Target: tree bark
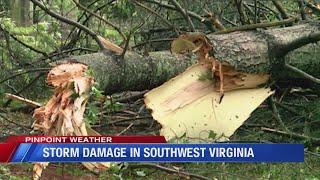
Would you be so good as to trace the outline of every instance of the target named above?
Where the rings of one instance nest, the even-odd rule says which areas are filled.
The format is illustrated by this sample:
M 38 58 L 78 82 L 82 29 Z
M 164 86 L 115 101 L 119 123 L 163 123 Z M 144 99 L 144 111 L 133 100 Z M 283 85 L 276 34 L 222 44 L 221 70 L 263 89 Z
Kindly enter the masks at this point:
M 28 0 L 12 0 L 11 5 L 11 16 L 13 20 L 17 23 L 17 25 L 23 26 L 27 25 L 31 23 L 29 16 L 30 8 L 30 1 Z
M 319 31 L 319 25 L 315 23 L 309 23 L 283 28 L 275 28 L 267 30 L 262 30 L 228 33 L 230 34 L 210 35 L 208 36 L 213 46 L 212 54 L 220 61 L 228 63 L 241 71 L 252 73 L 276 73 L 272 71 L 274 66 L 280 66 L 277 70 L 288 76 L 287 71 L 281 66 L 286 62 L 316 77 L 320 77 L 320 59 L 318 58 L 320 54 L 320 45 L 314 43 L 309 44 L 290 52 L 282 58 L 276 58 L 276 52 L 282 47 L 296 39 L 307 36 L 312 33 Z M 108 94 L 128 90 L 142 90 L 154 88 L 183 71 L 198 60 L 196 55 L 191 54 L 177 55 L 167 51 L 151 52 L 147 57 L 134 52 L 127 52 L 121 66 L 116 63 L 116 56 L 106 55 L 99 53 L 90 54 L 73 57 L 76 60 L 88 64 L 93 70 L 95 78 L 100 85 Z
M 277 28 L 266 30 L 248 31 L 217 35 L 208 35 L 213 45 L 213 49 L 212 53 L 219 61 L 226 62 L 233 66 L 239 70 L 251 73 L 270 73 L 273 65 L 277 64 L 285 62 L 273 62 L 274 60 L 281 61 L 281 59 L 272 59 L 276 56 L 275 52 L 283 46 L 299 38 L 307 36 L 312 33 L 319 32 L 320 25 L 314 23 L 308 23 L 282 28 Z M 320 75 L 319 66 L 320 68 L 320 60 L 319 58 L 320 48 L 319 44 L 312 43 L 295 50 L 286 55 L 282 60 L 307 72 L 316 75 Z
M 106 94 L 110 94 L 127 90 L 142 90 L 151 89 L 160 85 L 169 79 L 182 72 L 188 67 L 195 63 L 197 58 L 194 54 L 186 55 L 175 55 L 167 51 L 152 52 L 147 56 L 143 56 L 137 53 L 128 51 L 125 55 L 124 59 L 118 59 L 121 63 L 117 63 L 117 58 L 120 57 L 106 55 L 102 53 L 96 53 L 73 57 L 73 59 L 86 64 L 93 70 L 93 74 L 96 82 L 98 82 L 100 88 L 105 90 Z

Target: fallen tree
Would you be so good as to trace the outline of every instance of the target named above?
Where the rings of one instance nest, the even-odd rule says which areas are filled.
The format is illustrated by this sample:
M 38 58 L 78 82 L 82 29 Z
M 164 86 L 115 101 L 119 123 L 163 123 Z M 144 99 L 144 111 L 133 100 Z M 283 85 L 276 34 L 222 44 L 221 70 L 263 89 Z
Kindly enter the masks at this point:
M 320 25 L 314 22 L 310 22 L 289 27 L 281 28 L 274 28 L 266 30 L 242 31 L 233 32 L 228 34 L 212 34 L 207 36 L 213 45 L 213 49 L 210 54 L 222 62 L 226 62 L 238 70 L 251 73 L 270 73 L 275 74 L 280 77 L 288 77 L 288 68 L 293 66 L 307 73 L 312 76 L 320 76 L 320 72 L 318 70 L 320 66 L 320 60 L 318 59 L 320 51 L 320 46 L 316 43 L 320 38 L 319 31 Z M 117 54 L 96 53 L 73 57 L 72 59 L 88 64 L 93 70 L 95 78 L 102 88 L 109 94 L 126 90 L 141 90 L 154 88 L 183 71 L 197 60 L 197 56 L 191 53 L 180 55 L 174 54 L 169 51 L 150 52 L 148 55 L 141 55 L 135 52 L 127 51 L 123 59 Z M 285 63 L 293 65 L 289 66 Z
M 199 76 L 207 72 L 208 68 L 201 63 L 201 58 L 213 58 L 223 63 L 227 63 L 238 71 L 225 70 L 224 74 L 241 74 L 240 81 L 246 81 L 246 77 L 252 77 L 247 81 L 258 80 L 261 75 L 269 77 L 269 73 L 284 74 L 280 72 L 291 64 L 302 70 L 314 75 L 318 75 L 319 61 L 317 57 L 319 53 L 319 45 L 315 44 L 320 38 L 318 31 L 318 24 L 308 23 L 285 28 L 278 28 L 267 30 L 240 32 L 235 32 L 228 34 L 212 35 L 206 36 L 213 48 L 202 57 L 193 53 L 196 48 L 199 54 L 204 47 L 190 47 L 183 45 L 181 50 L 192 52 L 181 54 L 174 54 L 169 51 L 153 52 L 146 57 L 130 51 L 125 54 L 113 53 L 99 53 L 73 57 L 74 60 L 87 64 L 93 69 L 95 78 L 108 93 L 126 90 L 141 90 L 155 87 L 184 70 L 198 60 L 198 63 L 165 84 L 149 92 L 145 100 L 147 107 L 153 110 L 153 117 L 163 126 L 160 133 L 170 140 L 177 137 L 189 137 L 198 141 L 203 139 L 210 138 L 216 140 L 224 140 L 229 138 L 233 133 L 249 116 L 254 109 L 273 93 L 270 88 L 259 87 L 255 86 L 250 89 L 241 89 L 225 92 L 223 102 L 221 94 L 216 91 L 216 82 L 212 79 L 199 80 Z M 85 124 L 82 120 L 86 102 L 88 98 L 88 93 L 93 80 L 85 74 L 87 66 L 82 64 L 75 64 L 81 67 L 79 71 L 71 63 L 58 66 L 49 72 L 47 81 L 56 88 L 53 98 L 43 107 L 38 108 L 35 112 L 34 116 L 36 120 L 33 126 L 49 135 L 89 135 Z M 40 177 L 42 171 L 48 163 L 35 164 L 34 170 L 35 178 Z M 84 164 L 91 170 L 107 168 L 107 164 Z M 197 34 L 191 34 L 186 37 L 195 37 L 191 43 L 197 42 L 197 37 L 204 36 Z M 72 99 L 75 91 L 77 99 Z M 211 74 L 217 69 L 211 69 Z M 258 85 L 261 81 L 253 83 Z M 60 68 L 65 66 L 69 68 Z

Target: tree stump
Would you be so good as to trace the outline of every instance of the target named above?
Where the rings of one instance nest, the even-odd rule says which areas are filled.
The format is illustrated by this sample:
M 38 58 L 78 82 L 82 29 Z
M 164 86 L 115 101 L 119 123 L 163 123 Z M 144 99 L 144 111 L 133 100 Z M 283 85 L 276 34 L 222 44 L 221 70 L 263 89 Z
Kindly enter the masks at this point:
M 100 134 L 87 127 L 84 121 L 84 117 L 85 107 L 89 97 L 91 88 L 94 82 L 94 78 L 86 74 L 88 66 L 84 64 L 71 62 L 67 62 L 56 66 L 49 73 L 47 77 L 47 83 L 55 88 L 53 95 L 46 105 L 36 109 L 34 112 L 33 116 L 35 120 L 32 127 L 36 130 L 42 131 L 43 135 L 54 136 L 85 136 L 92 135 L 96 136 Z M 87 162 L 82 164 L 90 170 L 97 173 L 109 167 L 109 163 L 92 163 Z M 38 179 L 40 178 L 43 170 L 47 167 L 49 163 L 34 163 L 33 178 Z

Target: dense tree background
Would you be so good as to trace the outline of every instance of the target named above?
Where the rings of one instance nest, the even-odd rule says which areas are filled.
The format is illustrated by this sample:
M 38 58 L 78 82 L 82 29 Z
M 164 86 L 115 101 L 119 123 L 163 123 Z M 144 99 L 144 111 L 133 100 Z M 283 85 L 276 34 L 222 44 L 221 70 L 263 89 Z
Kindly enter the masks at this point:
M 90 30 L 124 47 L 126 41 L 123 39 L 131 33 L 130 42 L 130 48 L 141 53 L 169 49 L 169 42 L 179 34 L 194 30 L 207 33 L 219 31 L 212 22 L 217 20 L 226 28 L 247 24 L 280 20 L 284 18 L 271 1 L 200 1 L 196 3 L 192 1 L 183 1 L 179 2 L 181 6 L 187 8 L 190 13 L 189 17 L 191 24 L 171 2 L 163 1 L 128 1 L 124 0 L 112 1 L 66 1 L 43 1 L 44 5 L 51 11 L 73 21 L 90 28 Z M 37 80 L 43 69 L 37 69 L 47 67 L 49 63 L 68 56 L 99 51 L 98 45 L 88 33 L 72 25 L 64 23 L 60 20 L 52 17 L 29 1 L 21 0 L 8 1 L 2 0 L 1 5 L 1 39 L 1 56 L 2 78 L 23 71 L 31 70 L 33 72 L 24 74 L 3 82 L 2 91 L 9 91 L 30 97 L 37 94 L 37 90 L 26 92 L 26 88 L 20 87 L 22 83 L 26 85 Z M 298 0 L 281 2 L 287 16 L 299 16 Z M 44 85 L 32 85 L 28 88 L 37 88 L 40 92 Z M 311 18 L 317 18 L 312 14 L 306 14 Z M 308 8 L 307 12 L 312 11 Z
M 313 0 L 205 0 L 198 1 L 191 0 L 0 0 L 0 116 L 0 136 L 11 134 L 28 134 L 31 130 L 27 128 L 32 122 L 31 116 L 32 110 L 24 104 L 4 98 L 4 93 L 10 93 L 44 103 L 52 93 L 50 87 L 45 84 L 45 77 L 52 64 L 62 59 L 104 51 L 97 39 L 98 34 L 127 50 L 136 52 L 146 57 L 152 52 L 157 51 L 170 50 L 170 44 L 173 39 L 188 32 L 201 32 L 205 34 L 224 32 L 234 29 L 254 30 L 255 28 L 268 29 L 261 24 L 268 24 L 269 28 L 288 27 L 299 23 L 310 22 L 319 23 L 320 11 L 320 2 Z M 306 163 L 292 165 L 265 165 L 224 164 L 176 165 L 182 169 L 196 173 L 201 169 L 200 173 L 211 178 L 245 178 L 243 171 L 253 170 L 247 177 L 260 178 L 279 178 L 286 173 L 292 178 L 319 178 L 320 163 L 319 158 L 319 136 L 320 108 L 319 87 L 315 81 L 307 81 L 304 77 L 283 79 L 272 84 L 277 91 L 275 96 L 263 104 L 234 136 L 232 140 L 236 141 L 265 142 L 295 142 L 304 143 L 307 148 L 306 153 Z M 102 94 L 105 87 L 97 86 L 92 90 L 93 97 L 90 102 L 86 115 L 90 124 L 101 132 L 110 134 L 120 132 L 132 123 L 135 127 L 125 132 L 129 134 L 156 134 L 159 127 L 151 118 L 149 112 L 145 109 L 141 98 L 146 91 L 138 92 L 123 92 L 115 94 L 110 97 Z M 124 172 L 126 176 L 136 178 L 140 176 L 155 177 L 158 171 L 135 169 L 140 167 L 133 167 L 134 171 L 128 171 L 113 170 L 118 177 Z M 0 174 L 14 174 L 16 166 L 1 166 Z M 279 119 L 283 122 L 289 131 L 282 129 L 283 124 L 279 124 Z M 101 178 L 115 177 L 112 172 Z M 81 176 L 89 173 L 81 170 Z M 78 172 L 67 172 L 68 176 Z M 267 131 L 268 127 L 276 132 Z M 281 22 L 278 26 L 272 22 Z M 62 169 L 61 165 L 57 165 L 57 169 Z M 173 177 L 167 173 L 168 179 Z M 257 24 L 256 28 L 250 26 Z M 24 119 L 21 123 L 18 119 Z

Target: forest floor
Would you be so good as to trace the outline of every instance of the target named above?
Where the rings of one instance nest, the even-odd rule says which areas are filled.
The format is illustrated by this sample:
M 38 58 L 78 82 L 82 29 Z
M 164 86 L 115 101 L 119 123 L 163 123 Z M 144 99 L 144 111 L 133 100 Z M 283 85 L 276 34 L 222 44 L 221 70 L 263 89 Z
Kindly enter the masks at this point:
M 298 143 L 304 143 L 306 150 L 304 163 L 160 163 L 159 165 L 172 169 L 204 176 L 210 179 L 320 179 L 320 153 L 319 143 L 307 138 L 300 137 L 295 134 L 302 134 L 309 137 L 320 137 L 320 97 L 314 93 L 297 91 L 289 93 L 289 95 L 281 94 L 277 95 L 278 102 L 276 103 L 279 113 L 285 125 L 294 134 L 288 133 L 281 133 L 281 127 L 275 117 L 267 101 L 262 104 L 251 116 L 236 132 L 230 139 L 231 141 L 242 142 L 275 142 Z M 159 133 L 160 125 L 152 119 L 149 112 L 143 108 L 143 103 L 142 99 L 131 99 L 126 102 L 123 101 L 120 109 L 113 107 L 114 111 L 99 110 L 100 115 L 93 128 L 103 134 L 111 134 L 134 135 L 139 134 L 154 135 Z M 119 166 L 115 166 L 104 172 L 98 175 L 90 172 L 78 163 L 62 164 L 64 163 L 53 163 L 43 172 L 42 179 L 141 179 L 174 179 L 189 178 L 178 173 L 169 173 L 159 169 L 151 167 L 141 168 L 119 168 Z M 31 134 L 29 128 L 33 121 L 32 116 L 32 110 L 25 109 L 22 104 L 12 103 L 10 108 L 2 109 L 2 113 L 5 117 L 0 118 L 0 138 L 13 134 Z M 0 179 L 31 179 L 32 175 L 32 164 L 28 163 L 20 164 L 0 164 Z M 276 132 L 265 130 L 267 128 L 278 131 Z

